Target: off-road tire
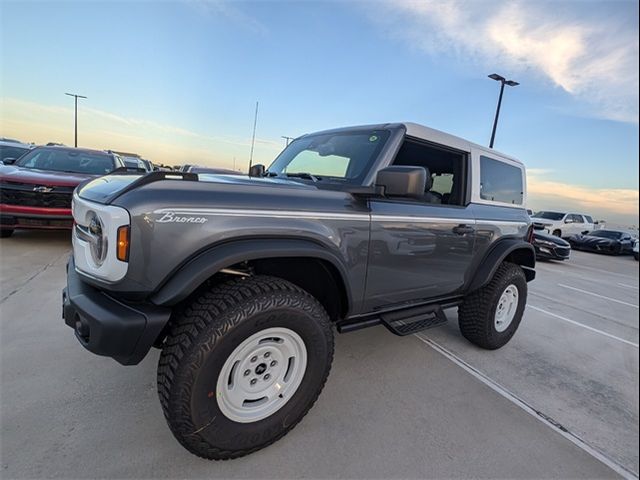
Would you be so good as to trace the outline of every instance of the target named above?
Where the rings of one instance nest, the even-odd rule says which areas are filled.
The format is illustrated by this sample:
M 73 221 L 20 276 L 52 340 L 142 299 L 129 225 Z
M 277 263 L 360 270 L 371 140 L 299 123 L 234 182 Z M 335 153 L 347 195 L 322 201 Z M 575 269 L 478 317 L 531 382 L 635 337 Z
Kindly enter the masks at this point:
M 0 229 L 0 238 L 7 238 L 13 235 L 14 231 L 14 229 L 9 229 L 4 228 Z
M 322 305 L 308 293 L 291 283 L 275 277 L 255 276 L 230 281 L 199 294 L 194 301 L 179 313 L 164 343 L 159 361 L 157 379 L 158 392 L 163 412 L 173 434 L 184 447 L 195 455 L 208 459 L 223 460 L 240 457 L 266 447 L 281 438 L 303 418 L 315 402 L 323 388 L 330 370 L 334 351 L 334 342 L 332 325 Z M 307 364 L 300 385 L 288 401 L 277 411 L 264 419 L 250 423 L 240 423 L 227 418 L 220 409 L 217 398 L 216 381 L 224 363 L 238 345 L 252 335 L 271 327 L 289 328 L 303 339 L 307 353 Z
M 526 303 L 527 293 L 527 284 L 525 275 L 521 267 L 512 263 L 504 262 L 499 267 L 491 281 L 485 286 L 467 296 L 458 310 L 459 327 L 463 336 L 472 343 L 482 348 L 492 350 L 502 347 L 510 340 L 515 333 L 521 321 Z M 517 308 L 515 316 L 505 331 L 501 332 L 497 331 L 494 324 L 494 317 L 499 300 L 503 292 L 510 285 L 516 285 L 519 294 Z

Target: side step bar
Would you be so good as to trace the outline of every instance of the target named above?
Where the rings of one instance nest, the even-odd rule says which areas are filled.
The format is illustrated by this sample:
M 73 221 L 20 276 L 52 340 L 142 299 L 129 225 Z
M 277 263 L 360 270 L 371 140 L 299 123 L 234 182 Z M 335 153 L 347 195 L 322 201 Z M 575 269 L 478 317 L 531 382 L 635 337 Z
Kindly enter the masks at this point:
M 441 305 L 435 304 L 414 307 L 392 312 L 383 313 L 377 316 L 369 317 L 352 321 L 344 321 L 337 324 L 338 333 L 345 333 L 377 325 L 382 324 L 393 333 L 400 336 L 405 336 L 426 329 L 438 326 L 447 322 L 447 318 Z
M 440 305 L 433 305 L 429 306 L 417 307 L 412 309 L 384 314 L 380 317 L 382 322 L 388 330 L 397 335 L 402 336 L 408 335 L 423 330 L 441 325 L 447 322 L 447 318 L 444 313 Z

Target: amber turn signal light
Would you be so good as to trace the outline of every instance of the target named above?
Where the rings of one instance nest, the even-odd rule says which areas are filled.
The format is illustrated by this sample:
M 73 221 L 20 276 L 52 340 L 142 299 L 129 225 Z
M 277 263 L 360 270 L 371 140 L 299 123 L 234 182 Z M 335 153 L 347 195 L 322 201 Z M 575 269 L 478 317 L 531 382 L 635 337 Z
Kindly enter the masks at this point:
M 129 256 L 129 247 L 130 231 L 129 226 L 120 226 L 117 231 L 117 259 L 121 261 L 128 262 Z

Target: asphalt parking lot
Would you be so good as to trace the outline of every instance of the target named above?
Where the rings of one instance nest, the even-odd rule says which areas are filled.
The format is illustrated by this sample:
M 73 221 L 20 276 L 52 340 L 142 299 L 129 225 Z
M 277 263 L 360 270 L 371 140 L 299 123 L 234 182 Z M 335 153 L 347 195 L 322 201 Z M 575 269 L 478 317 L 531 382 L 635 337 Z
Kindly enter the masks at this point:
M 153 351 L 138 367 L 126 367 L 84 351 L 61 319 L 60 291 L 65 281 L 64 268 L 70 248 L 68 233 L 17 232 L 12 238 L 0 240 L 0 364 L 1 478 L 437 478 L 609 478 L 638 476 L 638 313 L 639 296 L 638 263 L 631 257 L 607 257 L 578 252 L 566 263 L 539 262 L 537 280 L 530 285 L 529 307 L 516 337 L 503 349 L 488 353 L 469 344 L 458 333 L 455 311 L 448 311 L 449 325 L 407 337 L 395 337 L 380 327 L 337 336 L 336 357 L 330 378 L 318 402 L 303 421 L 281 441 L 249 457 L 227 462 L 211 462 L 192 456 L 174 440 L 164 420 L 155 392 L 155 368 L 159 352 Z

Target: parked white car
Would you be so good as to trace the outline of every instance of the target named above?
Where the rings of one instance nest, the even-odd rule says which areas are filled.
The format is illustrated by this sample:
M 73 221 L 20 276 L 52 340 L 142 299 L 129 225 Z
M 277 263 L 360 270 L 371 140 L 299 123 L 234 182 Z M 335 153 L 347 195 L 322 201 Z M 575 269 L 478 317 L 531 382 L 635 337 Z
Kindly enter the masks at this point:
M 531 219 L 534 224 L 551 234 L 560 237 L 569 237 L 573 235 L 585 233 L 595 229 L 593 218 L 588 215 L 562 212 L 548 211 L 539 211 L 533 215 Z

